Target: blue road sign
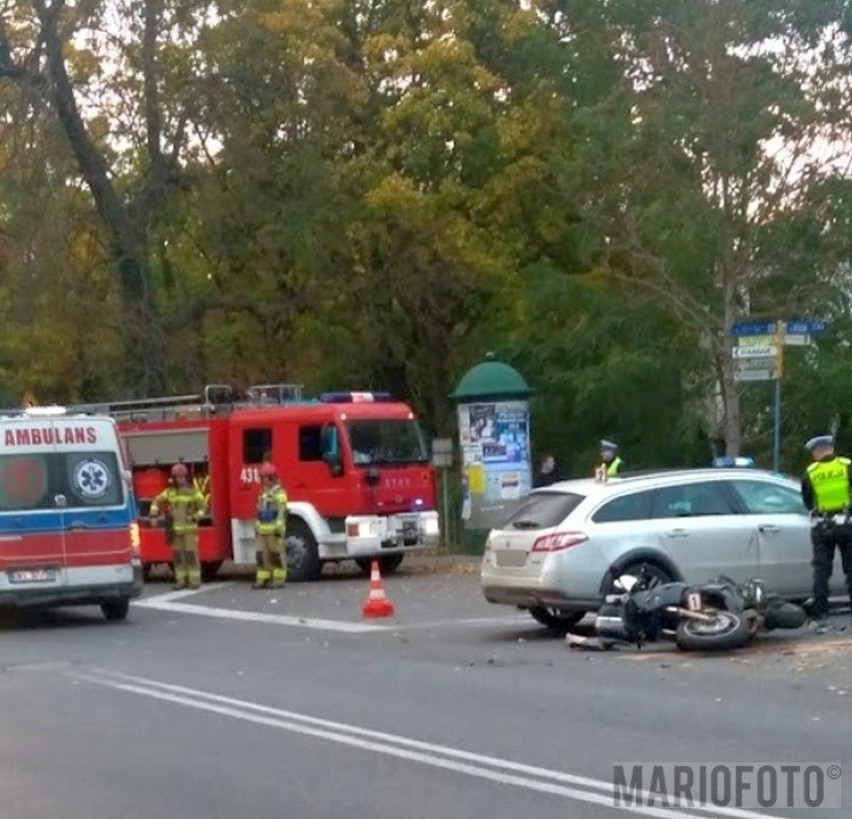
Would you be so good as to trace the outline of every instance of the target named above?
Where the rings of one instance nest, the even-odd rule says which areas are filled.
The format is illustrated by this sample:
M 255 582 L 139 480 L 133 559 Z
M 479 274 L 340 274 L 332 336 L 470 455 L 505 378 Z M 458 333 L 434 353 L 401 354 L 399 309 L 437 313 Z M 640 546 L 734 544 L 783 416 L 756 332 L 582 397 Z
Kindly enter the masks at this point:
M 765 336 L 774 335 L 776 331 L 776 321 L 753 321 L 751 322 L 739 322 L 732 325 L 731 331 L 734 336 Z M 826 329 L 826 321 L 817 319 L 792 319 L 785 322 L 785 335 L 807 335 L 822 332 Z
M 736 336 L 765 336 L 775 334 L 776 322 L 740 322 L 732 325 L 731 330 L 732 334 Z
M 822 332 L 826 329 L 826 322 L 822 320 L 808 319 L 796 319 L 786 321 L 786 333 L 793 335 L 804 335 Z

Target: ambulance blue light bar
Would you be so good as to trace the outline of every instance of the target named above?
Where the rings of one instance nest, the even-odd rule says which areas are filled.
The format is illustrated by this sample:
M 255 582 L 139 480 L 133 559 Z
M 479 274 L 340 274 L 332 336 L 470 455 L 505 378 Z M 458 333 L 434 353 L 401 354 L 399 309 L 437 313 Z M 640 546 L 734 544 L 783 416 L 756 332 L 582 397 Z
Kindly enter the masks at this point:
M 389 392 L 329 392 L 322 394 L 321 401 L 325 403 L 363 403 L 387 401 L 393 401 L 393 396 Z

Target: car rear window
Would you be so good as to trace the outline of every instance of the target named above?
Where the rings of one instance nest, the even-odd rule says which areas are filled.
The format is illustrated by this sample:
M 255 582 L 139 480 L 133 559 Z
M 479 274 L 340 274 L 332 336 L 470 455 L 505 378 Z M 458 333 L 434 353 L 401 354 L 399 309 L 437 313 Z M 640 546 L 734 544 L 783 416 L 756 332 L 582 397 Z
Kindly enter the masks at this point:
M 557 492 L 542 492 L 531 494 L 521 503 L 505 522 L 503 528 L 526 529 L 540 529 L 554 527 L 567 517 L 583 500 L 584 496 L 575 493 Z

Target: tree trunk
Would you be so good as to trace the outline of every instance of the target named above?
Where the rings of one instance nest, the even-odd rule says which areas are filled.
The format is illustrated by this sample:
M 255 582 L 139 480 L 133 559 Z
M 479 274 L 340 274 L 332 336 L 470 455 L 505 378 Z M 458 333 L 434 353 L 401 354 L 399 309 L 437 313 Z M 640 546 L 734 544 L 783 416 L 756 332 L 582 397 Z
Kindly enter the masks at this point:
M 57 3 L 49 8 L 37 3 L 51 84 L 51 92 L 59 121 L 84 178 L 91 191 L 99 215 L 105 227 L 110 252 L 120 278 L 124 314 L 121 322 L 125 355 L 125 387 L 129 397 L 138 397 L 163 390 L 164 383 L 165 348 L 163 342 L 163 333 L 153 293 L 145 254 L 147 229 L 143 218 L 133 218 L 134 209 L 119 196 L 110 179 L 106 161 L 90 138 L 76 103 L 72 85 L 67 73 L 57 23 L 58 12 L 62 6 Z

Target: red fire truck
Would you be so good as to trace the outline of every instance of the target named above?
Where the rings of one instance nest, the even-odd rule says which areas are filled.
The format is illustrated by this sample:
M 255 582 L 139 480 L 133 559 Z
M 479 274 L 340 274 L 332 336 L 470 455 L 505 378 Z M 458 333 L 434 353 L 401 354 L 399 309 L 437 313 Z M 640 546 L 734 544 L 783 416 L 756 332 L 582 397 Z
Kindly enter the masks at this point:
M 378 558 L 383 572 L 393 572 L 406 553 L 438 544 L 439 518 L 436 508 L 436 479 L 424 436 L 412 410 L 386 393 L 326 393 L 316 398 L 305 398 L 298 384 L 255 385 L 242 393 L 227 385 L 208 385 L 200 395 L 175 396 L 86 406 L 87 411 L 107 413 L 115 418 L 132 464 L 134 490 L 138 501 L 142 560 L 147 574 L 154 565 L 172 563 L 164 528 L 151 523 L 148 514 L 152 499 L 168 485 L 170 467 L 179 460 L 188 466 L 192 478 L 208 498 L 209 516 L 199 525 L 199 553 L 205 578 L 212 578 L 226 559 L 238 564 L 254 564 L 256 546 L 254 530 L 260 466 L 267 458 L 277 466 L 289 498 L 287 533 L 288 579 L 300 581 L 317 580 L 325 562 L 354 560 L 366 571 L 372 558 Z

